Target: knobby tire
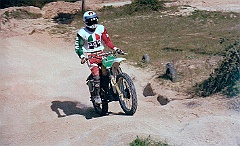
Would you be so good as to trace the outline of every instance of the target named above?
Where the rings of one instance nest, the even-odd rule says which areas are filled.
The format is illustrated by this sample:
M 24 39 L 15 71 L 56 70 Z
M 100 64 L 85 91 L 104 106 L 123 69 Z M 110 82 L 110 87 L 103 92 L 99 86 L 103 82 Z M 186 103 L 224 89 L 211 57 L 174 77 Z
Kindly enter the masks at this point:
M 124 73 L 121 73 L 117 75 L 117 79 L 116 80 L 119 87 L 124 96 L 124 100 L 122 100 L 119 96 L 119 102 L 124 112 L 128 115 L 132 115 L 136 112 L 137 108 L 137 96 L 135 87 L 133 83 L 133 82 L 128 74 Z M 130 104 L 130 106 L 129 108 L 127 104 Z

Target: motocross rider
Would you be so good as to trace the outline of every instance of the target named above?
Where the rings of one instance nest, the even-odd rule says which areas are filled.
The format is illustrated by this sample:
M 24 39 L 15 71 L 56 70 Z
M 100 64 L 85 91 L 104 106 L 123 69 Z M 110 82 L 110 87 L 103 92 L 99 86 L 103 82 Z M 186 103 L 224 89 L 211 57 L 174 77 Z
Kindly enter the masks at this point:
M 98 24 L 98 17 L 96 13 L 92 11 L 86 11 L 83 16 L 83 20 L 85 24 L 85 27 L 81 28 L 78 32 L 76 37 L 75 46 L 75 50 L 81 60 L 81 64 L 84 64 L 86 61 L 90 70 L 93 76 L 94 82 L 93 86 L 94 90 L 93 91 L 93 96 L 91 93 L 91 95 L 94 100 L 95 104 L 99 104 L 101 103 L 100 92 L 100 71 L 99 67 L 101 66 L 101 70 L 105 69 L 101 65 L 102 61 L 102 57 L 96 57 L 98 55 L 102 53 L 103 53 L 104 47 L 103 41 L 104 42 L 106 46 L 120 54 L 123 54 L 123 51 L 114 46 L 110 39 L 105 27 L 102 25 Z M 105 75 L 102 71 L 103 77 Z M 96 58 L 92 58 L 95 56 Z M 85 58 L 90 58 L 88 59 Z

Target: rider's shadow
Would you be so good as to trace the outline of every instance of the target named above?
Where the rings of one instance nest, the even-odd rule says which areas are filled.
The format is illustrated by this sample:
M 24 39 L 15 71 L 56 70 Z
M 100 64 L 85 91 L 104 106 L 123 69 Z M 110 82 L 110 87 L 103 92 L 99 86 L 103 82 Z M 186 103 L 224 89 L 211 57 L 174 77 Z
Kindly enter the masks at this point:
M 52 101 L 52 103 L 51 107 L 52 111 L 56 112 L 56 113 L 59 118 L 68 116 L 73 115 L 81 115 L 85 116 L 86 119 L 90 119 L 98 117 L 101 117 L 97 114 L 96 114 L 93 107 L 88 107 L 85 105 L 79 102 L 73 101 Z

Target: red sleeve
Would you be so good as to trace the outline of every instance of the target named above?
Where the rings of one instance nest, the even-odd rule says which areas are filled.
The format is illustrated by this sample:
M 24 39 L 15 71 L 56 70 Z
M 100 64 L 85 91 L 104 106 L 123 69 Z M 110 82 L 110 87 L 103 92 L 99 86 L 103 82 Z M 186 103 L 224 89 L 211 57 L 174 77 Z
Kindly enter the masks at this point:
M 114 46 L 115 47 L 111 41 L 105 28 L 104 31 L 102 34 L 102 38 L 106 45 L 107 46 L 111 49 L 113 50 Z

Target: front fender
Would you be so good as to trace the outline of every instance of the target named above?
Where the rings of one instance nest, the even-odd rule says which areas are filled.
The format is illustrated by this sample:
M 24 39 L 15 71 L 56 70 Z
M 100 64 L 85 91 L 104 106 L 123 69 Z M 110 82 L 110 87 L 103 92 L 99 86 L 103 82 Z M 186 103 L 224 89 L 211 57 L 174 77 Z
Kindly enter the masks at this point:
M 116 62 L 120 63 L 122 61 L 127 59 L 123 58 L 115 58 L 114 60 L 114 64 Z
M 120 62 L 127 59 L 123 58 L 117 58 L 115 59 L 114 60 L 114 61 L 112 65 L 112 72 L 114 76 L 117 75 L 119 70 L 118 69 L 120 65 Z

